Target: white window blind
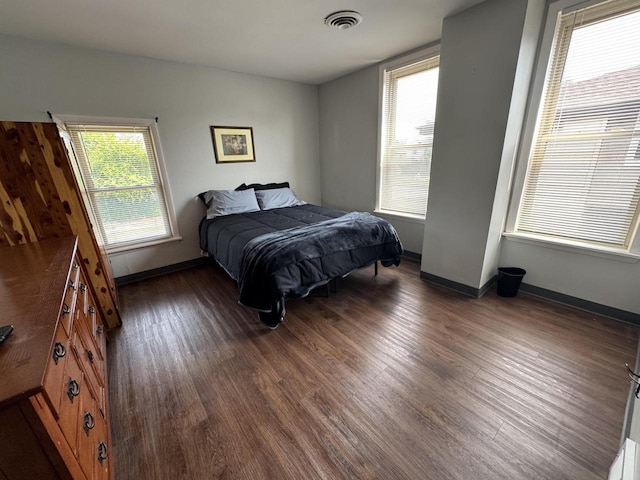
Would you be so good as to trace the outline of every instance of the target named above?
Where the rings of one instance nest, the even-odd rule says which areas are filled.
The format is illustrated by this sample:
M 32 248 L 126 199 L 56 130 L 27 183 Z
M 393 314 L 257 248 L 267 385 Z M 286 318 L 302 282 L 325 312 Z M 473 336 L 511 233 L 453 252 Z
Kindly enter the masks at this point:
M 544 90 L 542 108 L 539 116 L 516 226 L 518 232 L 547 236 L 628 250 L 637 227 L 640 194 L 640 1 L 613 0 L 585 8 L 560 14 Z
M 149 126 L 66 125 L 73 145 L 84 187 L 98 222 L 97 227 L 108 249 L 133 244 L 170 237 L 172 233 L 156 155 Z
M 434 56 L 428 59 L 397 68 L 385 70 L 384 77 L 379 196 L 379 210 L 419 216 L 424 217 L 426 213 L 434 129 L 439 67 L 439 56 Z

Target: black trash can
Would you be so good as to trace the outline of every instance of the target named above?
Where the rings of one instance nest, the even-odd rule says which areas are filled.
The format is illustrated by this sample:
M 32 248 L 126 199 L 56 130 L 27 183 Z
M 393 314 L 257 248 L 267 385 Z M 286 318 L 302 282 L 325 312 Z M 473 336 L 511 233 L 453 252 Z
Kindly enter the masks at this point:
M 525 269 L 513 267 L 504 267 L 498 268 L 497 291 L 497 295 L 504 297 L 515 297 L 517 294 L 523 278 L 526 273 Z

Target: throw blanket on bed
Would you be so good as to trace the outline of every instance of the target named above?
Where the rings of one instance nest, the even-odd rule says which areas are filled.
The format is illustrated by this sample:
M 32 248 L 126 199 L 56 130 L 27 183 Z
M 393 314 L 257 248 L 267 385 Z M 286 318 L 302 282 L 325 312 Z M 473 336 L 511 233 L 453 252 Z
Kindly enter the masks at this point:
M 265 234 L 251 240 L 244 246 L 239 279 L 240 301 L 243 305 L 263 311 L 271 311 L 284 305 L 284 297 L 304 297 L 313 288 L 334 278 L 343 276 L 355 269 L 370 265 L 379 259 L 384 266 L 399 265 L 402 252 L 402 246 L 395 230 L 387 221 L 367 213 L 355 212 L 318 223 Z
M 253 239 L 265 234 L 318 223 L 345 215 L 345 212 L 309 204 L 306 205 L 224 216 L 211 219 L 203 218 L 200 224 L 200 247 L 218 262 L 237 283 L 240 276 L 243 250 L 247 243 Z

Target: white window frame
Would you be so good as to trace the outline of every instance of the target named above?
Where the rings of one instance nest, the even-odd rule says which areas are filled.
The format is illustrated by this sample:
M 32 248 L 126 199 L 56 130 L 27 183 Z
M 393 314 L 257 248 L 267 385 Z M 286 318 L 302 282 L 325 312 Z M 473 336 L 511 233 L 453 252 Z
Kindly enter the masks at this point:
M 425 220 L 425 216 L 417 215 L 394 211 L 385 210 L 380 207 L 381 193 L 381 181 L 382 161 L 384 153 L 383 148 L 384 130 L 384 100 L 386 92 L 385 77 L 385 71 L 395 69 L 410 65 L 440 55 L 440 44 L 414 52 L 384 63 L 379 66 L 378 124 L 377 160 L 376 171 L 376 195 L 374 212 L 391 217 L 395 217 L 415 223 L 424 224 Z
M 177 221 L 173 204 L 171 191 L 166 170 L 166 166 L 161 146 L 156 119 L 94 116 L 70 115 L 63 115 L 55 114 L 52 119 L 65 130 L 69 126 L 77 125 L 116 126 L 135 126 L 148 127 L 155 152 L 160 183 L 162 189 L 170 231 L 170 236 L 157 239 L 142 240 L 114 246 L 105 245 L 105 249 L 108 254 L 124 253 L 132 250 L 181 240 L 182 238 L 179 234 Z
M 542 38 L 539 47 L 527 108 L 518 154 L 518 160 L 513 179 L 511 199 L 503 235 L 508 239 L 518 242 L 611 259 L 631 263 L 640 261 L 640 231 L 636 234 L 633 241 L 627 249 L 611 247 L 570 240 L 517 232 L 516 227 L 518 214 L 522 198 L 531 149 L 535 140 L 538 114 L 542 106 L 547 70 L 551 60 L 552 47 L 560 14 L 602 3 L 603 0 L 559 0 L 549 5 Z

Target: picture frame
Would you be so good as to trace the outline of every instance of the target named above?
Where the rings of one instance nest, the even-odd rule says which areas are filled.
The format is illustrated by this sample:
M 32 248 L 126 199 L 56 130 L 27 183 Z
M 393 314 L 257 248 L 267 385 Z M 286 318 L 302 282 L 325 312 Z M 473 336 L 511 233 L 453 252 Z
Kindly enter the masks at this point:
M 252 127 L 214 126 L 210 126 L 216 163 L 256 162 Z

